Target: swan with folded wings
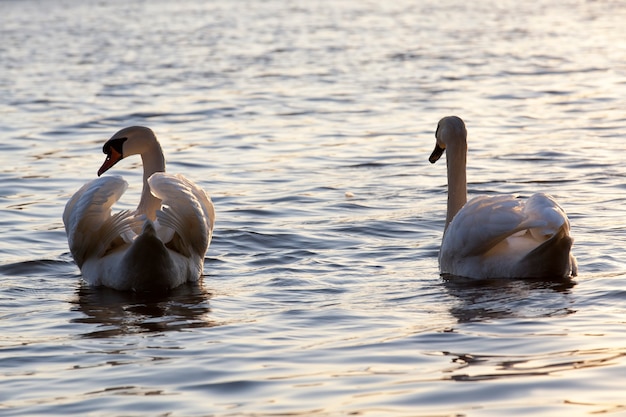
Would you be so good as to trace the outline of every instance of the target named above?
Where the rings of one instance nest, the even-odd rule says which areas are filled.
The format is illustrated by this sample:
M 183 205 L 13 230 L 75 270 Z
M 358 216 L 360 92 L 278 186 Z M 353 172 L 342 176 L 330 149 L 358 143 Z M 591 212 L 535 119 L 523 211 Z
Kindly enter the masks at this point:
M 577 275 L 577 262 L 571 251 L 573 241 L 570 235 L 570 224 L 565 212 L 552 196 L 542 193 L 534 194 L 525 200 L 509 195 L 475 197 L 467 203 L 466 161 L 467 149 L 467 132 L 464 122 L 455 115 L 440 120 L 436 132 L 436 146 L 428 161 L 434 163 L 446 152 L 448 183 L 447 217 L 439 257 L 440 273 L 479 279 L 498 278 L 533 278 L 556 279 L 568 278 Z
M 153 131 L 147 127 L 133 126 L 121 130 L 115 134 L 104 144 L 103 152 L 108 156 L 98 172 L 98 178 L 87 183 L 75 193 L 67 203 L 63 215 L 70 251 L 86 282 L 94 286 L 104 286 L 120 290 L 145 291 L 162 291 L 174 288 L 186 282 L 198 281 L 203 271 L 204 256 L 211 241 L 215 218 L 214 208 L 208 193 L 183 176 L 165 173 L 165 161 L 161 147 Z M 143 189 L 136 211 L 126 210 L 111 215 L 111 207 L 127 189 L 128 183 L 120 176 L 100 176 L 118 162 L 131 155 L 140 155 L 143 163 Z

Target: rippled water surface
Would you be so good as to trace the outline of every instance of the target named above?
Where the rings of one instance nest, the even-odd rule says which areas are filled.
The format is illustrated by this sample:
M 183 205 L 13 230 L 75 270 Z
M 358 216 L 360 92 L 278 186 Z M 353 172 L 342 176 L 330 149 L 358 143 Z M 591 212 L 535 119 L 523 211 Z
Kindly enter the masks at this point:
M 625 184 L 626 10 L 618 1 L 333 1 L 144 1 L 0 0 L 0 231 L 0 413 L 4 416 L 59 415 L 160 416 L 499 416 L 626 415 L 626 343 Z M 217 209 L 216 231 L 206 258 L 203 281 L 156 298 L 85 287 L 69 252 L 61 218 L 65 202 L 85 181 L 94 178 L 103 158 L 101 144 L 119 128 L 137 124 L 150 126 L 161 140 L 171 172 L 182 172 L 210 192 Z M 468 173 L 470 194 L 547 192 L 554 195 L 570 215 L 580 273 L 572 283 L 501 281 L 474 283 L 439 277 L 436 259 L 445 217 L 445 164 L 428 164 L 437 120 L 451 113 L 465 118 L 469 133 Z M 139 158 L 129 159 L 113 168 L 132 184 L 118 208 L 133 208 L 139 198 L 141 178 Z

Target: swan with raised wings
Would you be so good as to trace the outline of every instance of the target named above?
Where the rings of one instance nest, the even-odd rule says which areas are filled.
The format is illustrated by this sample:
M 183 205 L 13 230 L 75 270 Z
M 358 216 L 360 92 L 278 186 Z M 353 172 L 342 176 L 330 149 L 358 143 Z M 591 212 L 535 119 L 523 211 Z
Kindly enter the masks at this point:
M 577 263 L 571 251 L 573 241 L 570 235 L 570 224 L 566 214 L 553 197 L 543 193 L 537 193 L 524 200 L 512 195 L 492 196 L 478 196 L 467 202 L 466 162 L 467 148 L 467 132 L 464 122 L 454 115 L 440 120 L 436 132 L 436 146 L 429 159 L 434 164 L 445 151 L 447 155 L 448 194 L 446 223 L 439 255 L 440 273 L 479 279 L 498 278 L 528 278 L 561 279 L 577 275 Z
M 165 174 L 165 161 L 161 147 L 153 131 L 147 127 L 133 126 L 121 130 L 115 134 L 104 144 L 103 152 L 108 156 L 98 172 L 98 178 L 86 184 L 75 193 L 67 203 L 63 215 L 70 251 L 86 282 L 94 286 L 104 286 L 120 290 L 145 291 L 161 291 L 174 288 L 186 282 L 198 281 L 203 271 L 204 257 L 211 240 L 215 216 L 214 208 L 210 198 L 205 191 L 182 175 Z M 127 189 L 128 183 L 119 176 L 100 176 L 122 159 L 132 155 L 140 155 L 143 163 L 143 189 L 137 209 L 133 211 L 127 210 L 111 215 L 111 207 Z

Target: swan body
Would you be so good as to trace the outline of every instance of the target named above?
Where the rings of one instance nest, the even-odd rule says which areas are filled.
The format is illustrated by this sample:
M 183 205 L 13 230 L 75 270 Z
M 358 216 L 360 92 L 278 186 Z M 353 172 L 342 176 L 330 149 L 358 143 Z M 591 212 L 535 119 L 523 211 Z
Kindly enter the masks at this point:
M 184 283 L 197 281 L 202 274 L 204 257 L 211 240 L 215 217 L 214 208 L 209 196 L 198 186 L 181 175 L 165 174 L 165 162 L 161 148 L 153 132 L 149 128 L 135 126 L 121 130 L 105 143 L 103 150 L 108 156 L 98 172 L 99 178 L 89 182 L 79 189 L 67 203 L 63 215 L 70 250 L 86 282 L 94 286 L 104 286 L 120 290 L 147 291 L 162 291 L 174 288 Z M 125 210 L 112 215 L 111 210 L 113 204 L 118 201 L 127 188 L 127 182 L 119 176 L 99 176 L 124 158 L 136 154 L 141 155 L 144 170 L 142 195 L 137 209 L 133 211 Z
M 466 140 L 467 134 L 463 121 L 455 115 L 441 119 L 436 130 L 436 146 L 429 160 L 434 163 L 447 151 L 448 191 L 447 218 L 439 256 L 440 273 L 479 279 L 498 278 L 530 278 L 561 279 L 577 276 L 577 263 L 571 252 L 573 241 L 570 235 L 570 224 L 565 212 L 552 196 L 542 193 L 537 193 L 524 200 L 512 195 L 492 196 L 478 196 L 467 202 L 466 162 L 467 146 Z

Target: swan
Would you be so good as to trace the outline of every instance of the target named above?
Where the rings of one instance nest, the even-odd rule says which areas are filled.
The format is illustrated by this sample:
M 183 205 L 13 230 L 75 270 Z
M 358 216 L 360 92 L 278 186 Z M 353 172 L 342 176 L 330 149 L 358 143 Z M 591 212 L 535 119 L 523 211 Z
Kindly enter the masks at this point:
M 467 153 L 467 131 L 464 123 L 459 117 L 451 116 L 440 119 L 435 135 L 437 144 L 428 161 L 435 163 L 446 152 L 448 187 L 447 216 L 439 256 L 440 273 L 479 279 L 500 278 L 528 278 L 561 279 L 577 276 L 577 262 L 571 251 L 573 241 L 570 235 L 570 224 L 565 212 L 552 196 L 539 192 L 524 200 L 512 195 L 490 196 L 479 196 L 467 201 L 466 161 Z
M 104 163 L 98 171 L 98 177 L 82 186 L 70 199 L 65 206 L 63 218 L 70 251 L 82 274 L 84 281 L 93 286 L 104 286 L 120 290 L 145 291 L 166 291 L 187 282 L 198 281 L 203 271 L 204 256 L 211 241 L 215 218 L 215 211 L 209 195 L 202 189 L 182 175 L 165 174 L 165 159 L 160 145 L 152 129 L 140 126 L 131 126 L 118 131 L 103 145 L 103 152 L 107 155 Z M 121 176 L 100 176 L 118 162 L 131 155 L 140 155 L 143 163 L 143 189 L 136 211 L 126 210 L 111 215 L 111 208 L 129 186 Z

